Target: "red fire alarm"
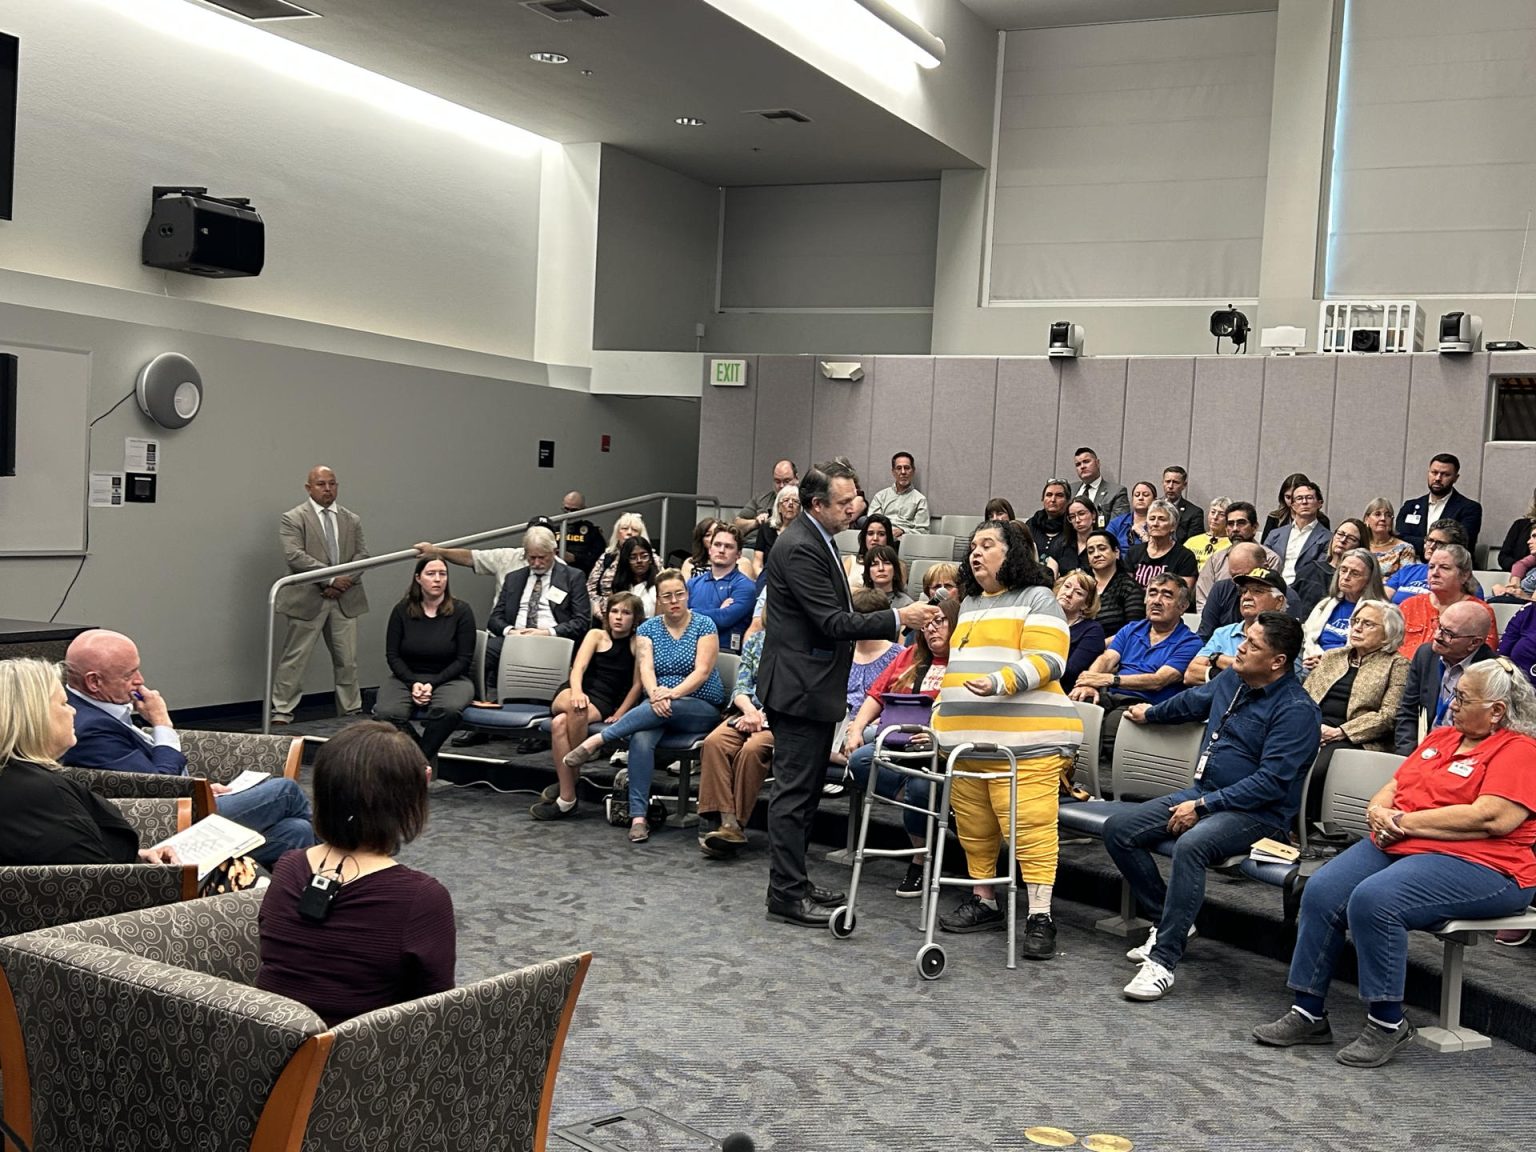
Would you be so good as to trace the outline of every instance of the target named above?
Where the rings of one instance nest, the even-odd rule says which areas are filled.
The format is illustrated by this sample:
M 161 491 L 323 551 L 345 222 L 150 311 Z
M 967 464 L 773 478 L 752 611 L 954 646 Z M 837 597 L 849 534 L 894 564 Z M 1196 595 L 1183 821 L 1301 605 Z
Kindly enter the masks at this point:
M 601 437 L 600 451 L 606 453 L 611 450 L 611 436 L 604 433 Z

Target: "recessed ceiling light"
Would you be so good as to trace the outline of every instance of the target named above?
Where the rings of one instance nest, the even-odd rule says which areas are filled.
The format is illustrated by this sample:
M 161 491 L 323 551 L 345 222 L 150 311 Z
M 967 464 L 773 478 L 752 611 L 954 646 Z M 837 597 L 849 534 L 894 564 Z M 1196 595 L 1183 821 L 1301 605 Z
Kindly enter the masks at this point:
M 696 127 L 705 125 L 706 121 L 700 118 L 689 116 L 682 116 L 675 118 L 674 122 L 681 126 Z
M 569 57 L 561 53 L 542 51 L 530 53 L 529 58 L 536 62 L 548 64 L 565 64 L 569 62 Z

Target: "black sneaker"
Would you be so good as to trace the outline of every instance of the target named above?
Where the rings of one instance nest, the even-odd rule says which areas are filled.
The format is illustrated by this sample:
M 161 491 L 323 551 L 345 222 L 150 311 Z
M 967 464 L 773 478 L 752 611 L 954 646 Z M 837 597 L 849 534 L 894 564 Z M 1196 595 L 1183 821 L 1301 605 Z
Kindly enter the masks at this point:
M 903 898 L 915 898 L 920 897 L 924 894 L 923 881 L 923 864 L 919 862 L 909 862 L 905 876 L 894 892 L 897 896 Z
M 579 805 L 573 805 L 569 810 L 563 810 L 554 799 L 543 799 L 530 807 L 530 814 L 534 820 L 549 821 L 562 819 L 574 816 L 578 809 Z
M 969 933 L 1004 928 L 1007 918 L 1000 908 L 990 908 L 983 904 L 980 897 L 972 893 L 965 897 L 953 911 L 939 918 L 938 927 L 944 931 L 954 933 Z
M 1057 932 L 1052 916 L 1046 912 L 1028 915 L 1022 942 L 1022 954 L 1026 959 L 1037 960 L 1045 960 L 1054 958 Z

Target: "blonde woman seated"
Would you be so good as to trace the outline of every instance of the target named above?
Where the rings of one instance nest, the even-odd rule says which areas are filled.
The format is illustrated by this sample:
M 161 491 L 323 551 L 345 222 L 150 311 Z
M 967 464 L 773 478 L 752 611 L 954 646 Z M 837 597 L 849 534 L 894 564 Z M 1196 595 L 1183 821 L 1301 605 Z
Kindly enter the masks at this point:
M 623 542 L 633 537 L 648 538 L 648 533 L 643 518 L 637 513 L 624 513 L 616 521 L 610 541 L 589 575 L 587 584 L 590 603 L 595 620 L 601 621 L 605 614 L 607 597 L 612 593 L 615 577 L 621 570 L 617 563 L 619 550 Z
M 1203 566 L 1214 553 L 1229 546 L 1231 542 L 1227 534 L 1226 513 L 1231 502 L 1229 498 L 1222 497 L 1212 501 L 1208 508 L 1206 520 L 1207 532 L 1194 535 L 1184 541 L 1184 546 L 1194 554 L 1198 563 Z
M 1092 574 L 1076 569 L 1057 580 L 1054 588 L 1056 599 L 1065 616 L 1069 631 L 1069 653 L 1065 670 L 1060 679 L 1062 690 L 1070 693 L 1079 673 L 1087 669 L 1106 649 L 1105 632 L 1095 619 L 1099 605 L 1099 595 L 1096 580 Z
M 1492 610 L 1478 598 L 1478 585 L 1473 575 L 1471 556 L 1467 549 L 1459 545 L 1446 545 L 1436 549 L 1427 562 L 1427 592 L 1406 598 L 1400 605 L 1405 624 L 1405 637 L 1398 651 L 1409 660 L 1420 645 L 1430 641 L 1438 628 L 1441 613 L 1452 605 L 1464 601 L 1476 601 L 1485 613 L 1488 627 L 1486 641 L 1490 648 L 1497 649 L 1498 641 L 1495 619 Z
M 1406 565 L 1417 563 L 1417 554 L 1413 545 L 1395 536 L 1395 510 L 1391 502 L 1379 496 L 1367 505 L 1362 518 L 1370 534 L 1364 544 L 1377 560 L 1383 577 L 1390 576 Z
M 946 598 L 953 598 L 958 592 L 958 565 L 947 561 L 930 564 L 924 571 L 922 582 L 923 599 L 932 602 L 937 602 Z

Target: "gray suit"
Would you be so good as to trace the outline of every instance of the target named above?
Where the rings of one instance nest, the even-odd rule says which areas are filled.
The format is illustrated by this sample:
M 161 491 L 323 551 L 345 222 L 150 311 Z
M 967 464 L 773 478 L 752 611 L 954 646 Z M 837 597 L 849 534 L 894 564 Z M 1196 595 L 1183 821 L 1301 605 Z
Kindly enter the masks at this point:
M 272 707 L 274 717 L 291 718 L 300 696 L 302 679 L 316 640 L 323 636 L 332 659 L 339 712 L 344 715 L 360 712 L 362 704 L 356 669 L 356 618 L 369 610 L 360 572 L 352 574 L 352 586 L 337 599 L 322 596 L 323 580 L 281 588 L 276 601 L 276 611 L 290 619 L 284 649 L 275 674 Z M 312 572 L 330 566 L 324 531 L 309 499 L 281 515 L 280 538 L 289 572 Z M 337 545 L 337 564 L 368 558 L 359 516 L 338 504 L 333 504 Z

